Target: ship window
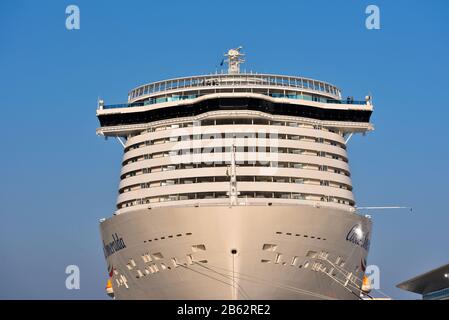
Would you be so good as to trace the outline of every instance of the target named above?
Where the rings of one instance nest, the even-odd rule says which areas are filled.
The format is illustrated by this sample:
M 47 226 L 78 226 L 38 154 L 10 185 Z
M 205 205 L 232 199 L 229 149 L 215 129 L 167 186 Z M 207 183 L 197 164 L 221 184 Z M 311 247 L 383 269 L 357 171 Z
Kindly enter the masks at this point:
M 265 119 L 254 119 L 253 122 L 253 124 L 258 125 L 268 125 L 269 123 L 269 121 Z
M 264 244 L 262 249 L 265 251 L 275 251 L 277 247 L 277 245 L 275 244 Z
M 162 253 L 158 252 L 159 253 L 154 253 L 153 256 L 155 259 L 155 260 L 159 260 L 163 259 L 163 257 Z
M 283 193 L 275 192 L 274 194 L 274 198 L 287 199 L 289 199 L 291 195 L 288 193 Z
M 280 254 L 276 254 L 275 262 L 273 263 L 278 264 L 282 261 L 281 260 L 282 255 Z
M 156 273 L 159 272 L 159 269 L 157 265 L 155 264 L 153 264 L 152 267 Z
M 264 192 L 256 192 L 256 198 L 270 198 L 272 197 L 272 193 Z
M 232 119 L 217 119 L 216 121 L 216 125 L 230 125 L 234 124 L 234 120 Z
M 194 245 L 192 246 L 192 250 L 193 252 L 204 251 L 206 250 L 206 246 L 203 244 L 197 244 L 199 245 Z
M 294 256 L 296 257 L 293 257 L 291 262 L 291 266 L 295 266 L 298 260 L 298 257 Z
M 308 257 L 312 258 L 316 258 L 317 254 L 317 252 L 315 251 L 308 251 L 306 255 Z
M 145 263 L 151 262 L 152 260 L 151 256 L 147 253 L 143 255 L 142 254 L 142 259 L 144 262 Z

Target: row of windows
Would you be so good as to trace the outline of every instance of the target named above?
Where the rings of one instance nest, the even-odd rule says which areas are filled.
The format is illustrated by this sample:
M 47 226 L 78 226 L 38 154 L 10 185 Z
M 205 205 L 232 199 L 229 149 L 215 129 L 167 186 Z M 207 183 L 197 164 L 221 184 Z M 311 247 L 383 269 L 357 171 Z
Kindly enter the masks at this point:
M 224 158 L 232 151 L 230 147 L 221 147 L 190 148 L 145 154 L 133 157 L 123 162 L 123 166 L 140 161 L 173 156 L 181 156 L 201 154 L 205 157 L 208 155 L 218 153 L 223 154 Z M 331 153 L 305 149 L 269 147 L 243 146 L 236 146 L 236 153 L 267 153 L 290 154 L 325 157 L 327 158 L 342 161 L 347 163 L 348 162 L 347 158 Z M 271 155 L 264 156 L 262 155 L 258 156 L 262 159 L 272 159 Z M 240 164 L 238 160 L 236 164 Z
M 239 89 L 244 90 L 255 90 L 252 88 L 238 88 L 238 86 L 264 85 L 271 86 L 285 86 L 319 91 L 332 94 L 336 96 L 340 95 L 340 91 L 335 87 L 326 83 L 319 81 L 307 79 L 278 76 L 274 76 L 250 75 L 249 77 L 246 75 L 232 75 L 232 78 L 228 78 L 227 75 L 215 75 L 210 78 L 198 77 L 176 79 L 158 82 L 146 85 L 133 90 L 129 93 L 129 97 L 131 100 L 140 96 L 159 92 L 184 88 L 218 86 L 237 86 L 237 88 L 227 89 L 234 91 Z
M 165 125 L 160 125 L 154 126 L 145 130 L 144 132 L 154 132 L 173 129 L 182 128 L 186 128 L 206 126 L 229 125 L 252 125 L 275 126 L 285 126 L 297 128 L 303 128 L 321 130 L 338 134 L 341 134 L 336 131 L 319 125 L 314 125 L 306 123 L 288 121 L 270 120 L 263 118 L 220 118 L 218 119 L 208 119 L 193 121 L 184 122 L 173 124 Z
M 319 125 L 313 125 L 308 123 L 289 121 L 270 120 L 263 118 L 221 118 L 217 119 L 208 119 L 192 121 L 183 122 L 171 124 L 156 125 L 144 130 L 143 132 L 148 132 L 148 133 L 167 130 L 173 129 L 184 128 L 199 127 L 206 126 L 229 125 L 252 125 L 275 126 L 284 126 L 298 128 L 302 128 L 320 130 L 337 134 L 342 135 L 341 133 L 335 130 Z M 140 133 L 135 133 L 130 136 L 135 136 L 140 135 Z
M 324 180 L 292 177 L 272 176 L 237 176 L 237 182 L 253 182 L 276 183 L 310 184 L 315 185 L 327 186 L 351 191 L 352 187 L 348 185 L 337 182 Z M 141 189 L 159 187 L 182 184 L 210 183 L 221 182 L 229 182 L 230 178 L 226 176 L 208 176 L 206 177 L 196 177 L 173 179 L 167 179 L 142 183 L 131 185 L 119 190 L 119 193 L 124 193 Z
M 344 204 L 353 206 L 354 202 L 350 200 L 342 198 L 323 195 L 306 194 L 282 192 L 259 192 L 245 191 L 240 193 L 239 198 L 243 200 L 252 199 L 283 199 L 306 200 L 325 202 L 330 202 Z M 153 197 L 149 197 L 138 199 L 134 199 L 117 204 L 118 209 L 123 208 L 130 207 L 138 205 L 174 201 L 193 200 L 216 199 L 225 199 L 229 197 L 226 192 L 203 192 L 199 193 L 191 193 L 173 194 Z
M 251 88 L 244 88 L 242 89 L 226 89 L 204 90 L 200 90 L 171 94 L 164 94 L 159 96 L 148 98 L 127 104 L 109 105 L 105 106 L 106 109 L 114 108 L 127 107 L 143 106 L 168 102 L 172 102 L 198 98 L 199 97 L 211 94 L 230 92 L 235 93 L 247 92 L 269 96 L 275 98 L 282 98 L 318 102 L 322 103 L 366 105 L 368 103 L 362 100 L 356 101 L 352 96 L 342 100 L 318 95 L 306 94 L 302 92 L 291 92 L 284 90 L 259 90 Z
M 245 133 L 209 133 L 190 135 L 186 135 L 167 137 L 150 140 L 148 140 L 134 144 L 126 148 L 125 152 L 136 149 L 149 146 L 172 142 L 185 142 L 202 140 L 206 141 L 218 139 L 239 139 L 240 143 L 244 142 L 244 139 L 273 139 L 288 140 L 326 144 L 328 145 L 337 146 L 345 150 L 347 148 L 344 144 L 325 139 L 306 136 L 274 133 L 267 133 L 263 132 L 259 133 L 252 133 L 249 132 Z
M 222 97 L 218 96 L 207 99 L 187 101 L 182 104 L 176 104 L 172 106 L 163 108 L 144 108 L 140 110 L 136 108 L 125 113 L 99 113 L 98 117 L 101 127 L 119 126 L 126 125 L 134 125 L 138 124 L 147 127 L 156 125 L 163 121 L 167 123 L 172 123 L 175 121 L 186 121 L 186 118 L 200 120 L 197 118 L 218 118 L 222 116 L 226 118 L 230 118 L 237 114 L 239 118 L 243 117 L 242 114 L 251 114 L 260 117 L 271 119 L 286 119 L 283 121 L 290 121 L 289 119 L 303 123 L 314 124 L 333 128 L 340 127 L 337 123 L 348 122 L 365 123 L 364 128 L 368 125 L 370 117 L 372 113 L 372 108 L 344 108 L 332 106 L 329 108 L 322 108 L 308 104 L 292 104 L 282 100 L 272 101 L 259 97 L 251 97 L 236 96 Z M 108 106 L 108 108 L 119 108 L 116 106 Z
M 320 143 L 324 143 L 329 145 L 338 146 L 343 149 L 346 149 L 346 145 L 342 143 L 322 138 L 318 138 L 313 136 L 296 135 L 288 134 L 283 134 L 275 132 L 267 132 L 263 129 L 258 132 L 225 132 L 221 133 L 213 132 L 208 132 L 192 135 L 185 135 L 148 140 L 131 145 L 125 148 L 125 152 L 142 147 L 161 143 L 198 140 L 221 139 L 229 138 L 244 139 L 254 138 L 263 139 L 275 139 L 290 140 L 311 142 Z M 182 126 L 176 125 L 171 125 L 170 129 L 180 128 Z M 215 131 L 215 127 L 210 128 Z M 212 126 L 211 124 L 207 124 L 207 126 Z M 152 132 L 148 130 L 145 132 Z
M 196 90 L 187 90 L 170 94 L 160 94 L 143 100 L 141 99 L 138 101 L 150 104 L 171 101 L 177 101 L 185 99 L 191 99 L 209 94 L 220 93 L 237 93 L 242 92 L 260 94 L 278 98 L 302 99 L 304 100 L 317 101 L 325 103 L 331 103 L 336 99 L 331 99 L 326 96 L 312 94 L 301 91 L 268 89 L 248 87 L 248 88 L 243 87 L 239 88 L 226 88 L 220 87 L 220 88 Z M 137 95 L 131 95 L 129 98 L 133 99 L 143 95 L 151 94 L 159 91 L 141 91 L 141 94 Z M 219 84 L 215 83 L 216 87 Z
M 324 166 L 292 162 L 272 162 L 243 161 L 238 163 L 240 163 L 242 167 L 252 167 L 287 168 L 324 171 L 344 175 L 349 177 L 350 173 L 344 169 L 336 168 L 328 166 Z M 224 161 L 218 161 L 220 162 L 190 163 L 184 163 L 144 168 L 128 172 L 121 176 L 121 180 L 141 174 L 146 174 L 158 172 L 188 169 L 223 167 L 230 165 Z
M 138 103 L 143 106 L 155 104 L 193 99 L 210 94 L 226 92 L 248 92 L 266 95 L 275 98 L 283 98 L 318 102 L 325 103 L 343 103 L 364 105 L 367 102 L 363 101 L 355 101 L 350 98 L 343 100 L 329 99 L 331 98 L 315 95 L 305 94 L 300 92 L 286 93 L 283 91 L 274 92 L 270 92 L 270 90 L 258 90 L 255 92 L 250 88 L 246 89 L 238 90 L 227 90 L 221 89 L 212 91 L 204 90 L 187 92 L 172 94 L 167 94 L 155 97 L 148 98 L 140 101 Z M 136 103 L 132 103 L 131 106 L 138 104 Z M 106 106 L 107 108 L 111 106 Z
M 181 95 L 177 94 L 173 94 L 173 95 L 158 97 L 151 98 L 143 100 L 144 104 L 145 105 L 156 104 L 166 102 L 176 101 L 180 101 L 190 99 L 194 99 L 198 97 L 200 95 L 196 94 L 187 94 Z

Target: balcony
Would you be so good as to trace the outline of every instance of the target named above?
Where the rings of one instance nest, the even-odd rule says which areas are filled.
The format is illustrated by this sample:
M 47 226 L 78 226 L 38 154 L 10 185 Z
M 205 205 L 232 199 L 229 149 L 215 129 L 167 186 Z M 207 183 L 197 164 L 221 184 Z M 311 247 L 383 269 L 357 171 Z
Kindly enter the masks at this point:
M 330 99 L 325 97 L 312 95 L 289 94 L 273 93 L 268 93 L 268 91 L 266 95 L 275 98 L 282 98 L 299 100 L 321 102 L 321 103 L 336 104 L 363 105 L 367 105 L 366 101 L 359 100 L 355 100 L 351 98 L 343 99 Z M 112 109 L 119 108 L 136 107 L 149 105 L 173 101 L 177 101 L 194 99 L 202 95 L 197 94 L 193 94 L 191 95 L 175 95 L 168 97 L 149 98 L 149 99 L 142 101 L 127 103 L 108 105 L 104 105 L 102 109 Z

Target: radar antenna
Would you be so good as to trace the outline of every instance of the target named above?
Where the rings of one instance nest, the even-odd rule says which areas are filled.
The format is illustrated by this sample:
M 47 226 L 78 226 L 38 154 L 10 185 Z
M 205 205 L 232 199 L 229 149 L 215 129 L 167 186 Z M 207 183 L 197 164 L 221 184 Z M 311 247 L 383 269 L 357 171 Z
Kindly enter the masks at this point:
M 227 54 L 223 55 L 228 58 L 225 60 L 228 64 L 228 73 L 231 74 L 236 74 L 240 73 L 240 64 L 246 62 L 243 58 L 244 54 L 239 51 L 242 49 L 242 46 L 237 47 L 239 48 L 234 49 L 230 49 Z

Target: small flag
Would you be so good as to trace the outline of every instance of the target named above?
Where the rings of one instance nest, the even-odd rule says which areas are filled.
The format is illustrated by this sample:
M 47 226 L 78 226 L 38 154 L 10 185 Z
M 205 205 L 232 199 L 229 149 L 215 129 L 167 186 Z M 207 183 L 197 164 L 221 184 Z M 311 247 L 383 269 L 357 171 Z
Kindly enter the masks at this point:
M 114 276 L 113 275 L 114 267 L 113 266 L 109 266 L 108 264 L 108 272 L 110 277 Z
M 361 261 L 361 269 L 364 273 L 366 271 L 367 263 L 366 259 L 364 258 L 362 258 Z

